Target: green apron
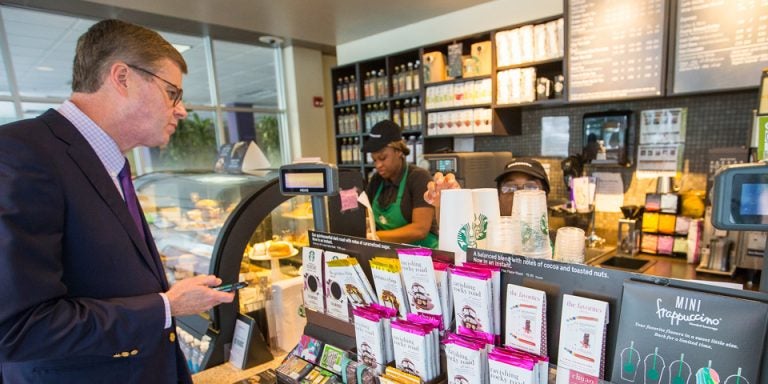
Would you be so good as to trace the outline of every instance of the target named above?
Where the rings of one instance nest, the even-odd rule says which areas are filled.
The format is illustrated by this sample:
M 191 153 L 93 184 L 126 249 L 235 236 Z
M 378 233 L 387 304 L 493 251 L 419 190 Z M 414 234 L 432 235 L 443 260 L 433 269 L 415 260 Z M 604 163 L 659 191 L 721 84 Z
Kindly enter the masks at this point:
M 372 208 L 374 215 L 377 228 L 384 230 L 396 229 L 409 224 L 401 212 L 401 203 L 407 181 L 408 173 L 408 165 L 406 162 L 404 174 L 399 186 L 396 201 L 389 205 L 386 209 L 382 209 L 379 203 L 379 197 L 383 187 L 383 181 L 379 186 L 374 199 Z M 438 237 L 430 231 L 424 239 L 416 241 L 411 244 L 433 249 L 438 247 Z

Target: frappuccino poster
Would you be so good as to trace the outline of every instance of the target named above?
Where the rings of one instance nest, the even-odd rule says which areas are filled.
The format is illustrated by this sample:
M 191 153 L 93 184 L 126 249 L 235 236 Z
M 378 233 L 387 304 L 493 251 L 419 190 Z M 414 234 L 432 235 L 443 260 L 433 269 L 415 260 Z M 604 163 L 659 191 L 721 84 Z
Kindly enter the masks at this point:
M 696 291 L 635 282 L 625 282 L 623 293 L 619 329 L 611 379 L 612 383 L 669 384 L 753 384 L 764 382 L 766 378 L 760 378 L 760 368 L 768 323 L 768 304 L 760 302 Z

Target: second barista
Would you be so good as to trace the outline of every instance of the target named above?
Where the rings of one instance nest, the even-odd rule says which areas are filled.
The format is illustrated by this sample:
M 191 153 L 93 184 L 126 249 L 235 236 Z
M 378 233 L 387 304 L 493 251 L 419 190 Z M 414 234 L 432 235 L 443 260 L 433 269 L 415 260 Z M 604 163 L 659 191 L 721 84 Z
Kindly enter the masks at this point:
M 407 162 L 405 157 L 411 152 L 401 137 L 401 127 L 389 120 L 383 120 L 372 127 L 369 138 L 362 147 L 362 151 L 371 153 L 376 171 L 366 189 L 366 194 L 372 198 L 371 203 L 376 226 L 376 235 L 381 240 L 390 242 L 405 243 L 431 248 L 436 248 L 438 244 L 435 208 L 423 199 L 431 178 L 428 171 Z

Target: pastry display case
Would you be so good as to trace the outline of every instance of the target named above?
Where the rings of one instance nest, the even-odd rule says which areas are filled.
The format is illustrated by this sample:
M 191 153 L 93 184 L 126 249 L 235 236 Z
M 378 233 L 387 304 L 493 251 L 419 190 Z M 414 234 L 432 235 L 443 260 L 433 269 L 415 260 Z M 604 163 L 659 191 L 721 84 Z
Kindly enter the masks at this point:
M 291 341 L 281 340 L 290 337 L 288 323 L 303 321 L 296 310 L 301 303 L 301 248 L 309 244 L 308 231 L 314 229 L 312 205 L 309 196 L 284 196 L 280 193 L 276 172 L 261 176 L 234 174 L 157 172 L 138 177 L 134 183 L 170 284 L 199 274 L 213 274 L 221 278 L 224 284 L 246 281 L 249 286 L 240 290 L 233 303 L 219 305 L 210 311 L 194 316 L 176 317 L 176 324 L 182 348 L 193 372 L 223 363 L 231 344 L 236 319 L 241 313 L 252 317 L 260 334 L 253 349 L 261 362 L 273 359 L 270 351 L 280 350 Z M 329 216 L 332 232 L 364 236 L 364 211 L 360 209 L 341 211 L 339 196 L 328 199 Z M 361 174 L 354 172 L 343 172 L 340 176 L 341 188 L 363 188 Z M 287 303 L 294 303 L 292 310 L 284 308 Z

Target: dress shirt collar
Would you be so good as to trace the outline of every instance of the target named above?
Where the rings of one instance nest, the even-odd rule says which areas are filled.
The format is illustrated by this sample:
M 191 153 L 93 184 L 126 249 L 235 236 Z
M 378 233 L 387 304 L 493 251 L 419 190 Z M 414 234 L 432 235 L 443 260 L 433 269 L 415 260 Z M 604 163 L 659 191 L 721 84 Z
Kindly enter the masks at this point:
M 107 171 L 112 178 L 116 178 L 118 174 L 123 167 L 126 160 L 116 143 L 108 134 L 74 104 L 69 99 L 59 107 L 57 111 L 73 124 L 94 150 Z

